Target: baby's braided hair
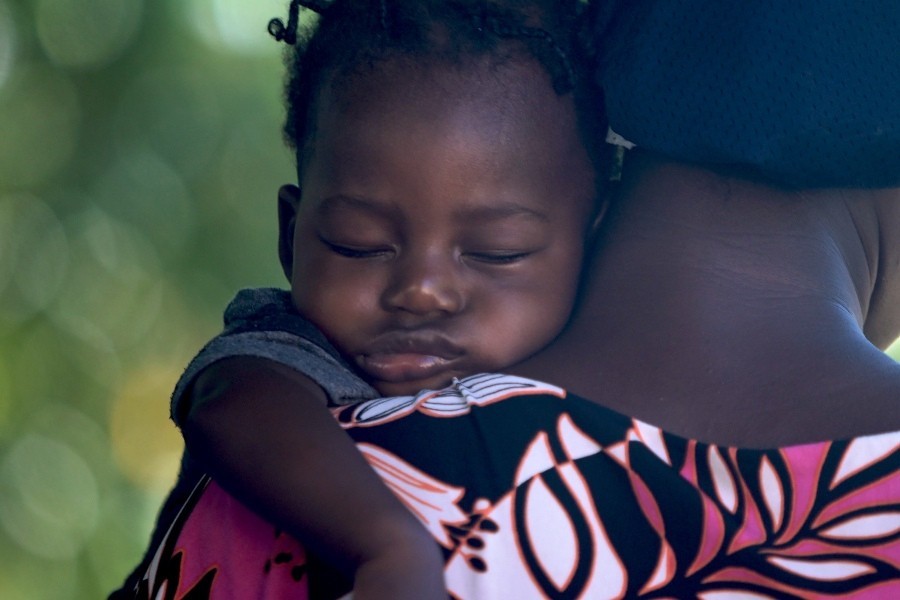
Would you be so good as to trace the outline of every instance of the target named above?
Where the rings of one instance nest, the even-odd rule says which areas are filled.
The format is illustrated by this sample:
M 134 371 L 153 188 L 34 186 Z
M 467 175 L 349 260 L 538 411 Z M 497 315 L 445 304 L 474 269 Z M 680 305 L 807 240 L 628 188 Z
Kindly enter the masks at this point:
M 284 130 L 286 143 L 298 152 L 298 166 L 302 168 L 304 149 L 314 134 L 312 129 L 314 105 L 321 85 L 330 78 L 350 74 L 389 58 L 421 58 L 456 64 L 482 57 L 490 57 L 500 61 L 532 59 L 547 72 L 557 95 L 573 93 L 582 138 L 598 169 L 606 169 L 608 163 L 603 142 L 606 130 L 601 93 L 594 83 L 591 67 L 593 61 L 580 35 L 583 0 L 293 0 L 290 4 L 287 23 L 275 18 L 269 22 L 268 31 L 277 40 L 289 44 L 286 53 L 287 75 L 285 90 L 287 114 Z M 315 26 L 300 30 L 300 8 L 311 10 L 317 15 Z
M 493 15 L 483 13 L 475 17 L 476 29 L 485 29 L 501 38 L 518 39 L 535 46 L 542 44 L 556 55 L 558 62 L 556 73 L 552 73 L 554 90 L 561 95 L 573 90 L 575 83 L 575 74 L 572 68 L 568 54 L 545 29 L 505 23 Z M 535 52 L 534 47 L 531 52 Z

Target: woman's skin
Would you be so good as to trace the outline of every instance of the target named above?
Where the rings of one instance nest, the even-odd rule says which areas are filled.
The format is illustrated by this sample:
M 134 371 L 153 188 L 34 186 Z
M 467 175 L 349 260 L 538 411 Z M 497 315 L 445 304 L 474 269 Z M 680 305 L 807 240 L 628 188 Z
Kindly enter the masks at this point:
M 566 330 L 545 350 L 517 368 L 516 372 L 555 383 L 611 408 L 683 436 L 719 444 L 762 448 L 900 430 L 900 366 L 881 351 L 900 335 L 900 189 L 789 191 L 633 150 L 627 158 L 622 182 L 604 223 L 585 280 L 582 301 Z
M 560 385 L 593 401 L 685 437 L 726 445 L 772 447 L 900 430 L 900 366 L 881 351 L 900 334 L 900 190 L 830 190 L 791 192 L 635 151 L 628 157 L 621 185 L 606 215 L 586 273 L 580 302 L 569 325 L 551 345 L 512 371 Z M 198 398 L 219 398 L 215 418 L 235 421 L 225 429 L 246 430 L 242 439 L 228 439 L 228 449 L 209 439 L 193 446 L 205 450 L 205 462 L 227 466 L 213 472 L 231 483 L 253 507 L 298 531 L 290 516 L 297 507 L 280 501 L 298 496 L 291 486 L 351 469 L 364 470 L 353 452 L 332 451 L 314 439 L 298 447 L 295 423 L 311 418 L 295 397 L 306 387 L 311 395 L 322 392 L 290 369 L 237 357 L 214 365 L 196 382 Z M 266 398 L 275 425 L 247 429 L 246 396 Z M 349 459 L 314 476 L 293 457 L 317 452 Z M 358 571 L 358 583 L 385 589 L 383 562 Z M 338 540 L 333 524 L 325 517 L 310 539 Z M 372 493 L 364 502 L 388 500 L 371 472 Z M 424 557 L 400 553 L 397 564 L 408 565 Z M 259 431 L 266 431 L 267 447 L 281 447 L 268 453 L 259 442 Z M 184 430 L 189 443 L 203 426 Z M 279 485 L 246 485 L 258 478 Z M 393 526 L 381 529 L 401 536 Z M 384 597 L 400 597 L 398 589 Z M 348 446 L 348 437 L 335 440 Z

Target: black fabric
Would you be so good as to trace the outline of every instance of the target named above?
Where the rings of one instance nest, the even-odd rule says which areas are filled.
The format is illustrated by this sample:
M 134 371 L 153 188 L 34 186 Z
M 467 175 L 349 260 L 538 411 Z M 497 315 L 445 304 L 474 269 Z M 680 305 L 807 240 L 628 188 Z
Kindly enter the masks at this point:
M 638 146 L 691 162 L 740 167 L 793 187 L 886 187 L 900 185 L 900 3 L 895 0 L 758 0 L 616 0 L 598 3 L 594 37 L 603 54 L 597 76 L 605 92 L 610 128 Z

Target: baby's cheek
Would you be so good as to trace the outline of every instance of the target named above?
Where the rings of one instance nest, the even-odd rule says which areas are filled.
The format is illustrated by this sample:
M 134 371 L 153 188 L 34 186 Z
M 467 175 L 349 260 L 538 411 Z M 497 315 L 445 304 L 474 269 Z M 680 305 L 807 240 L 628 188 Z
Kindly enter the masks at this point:
M 551 269 L 545 280 L 546 288 L 562 306 L 562 310 L 568 311 L 574 303 L 580 280 L 584 255 L 581 246 L 569 248 L 562 255 L 555 268 Z
M 565 325 L 570 309 L 570 303 L 563 298 L 563 294 L 549 293 L 544 289 L 535 294 L 519 298 L 519 302 L 509 301 L 504 304 L 505 318 L 498 318 L 493 323 L 486 325 L 485 330 L 491 332 L 487 339 L 495 345 L 497 368 L 505 368 L 530 356 L 551 342 Z
M 551 338 L 555 337 L 569 319 L 574 306 L 578 283 L 579 269 L 575 268 L 569 263 L 563 263 L 544 279 L 540 291 L 533 302 L 537 307 L 542 334 Z

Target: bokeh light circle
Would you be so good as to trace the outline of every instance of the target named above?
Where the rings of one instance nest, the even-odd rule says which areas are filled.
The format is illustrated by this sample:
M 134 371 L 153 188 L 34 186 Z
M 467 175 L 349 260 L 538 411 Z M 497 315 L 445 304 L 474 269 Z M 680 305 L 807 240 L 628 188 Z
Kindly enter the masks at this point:
M 2 0 L 0 0 L 0 89 L 9 77 L 12 70 L 15 55 L 18 36 L 16 26 L 11 11 L 6 3 Z
M 186 184 L 181 176 L 170 164 L 157 154 L 142 148 L 133 148 L 122 153 L 110 166 L 93 191 L 92 196 L 99 206 L 110 215 L 145 233 L 160 256 L 165 259 L 177 258 L 179 253 L 188 241 L 195 224 L 195 209 Z
M 0 0 L 0 487 L 0 600 L 103 598 L 120 583 L 141 558 L 162 499 L 176 478 L 182 447 L 181 436 L 168 418 L 170 390 L 192 355 L 221 328 L 221 311 L 237 287 L 283 282 L 275 252 L 275 190 L 293 178 L 290 158 L 280 145 L 282 49 L 265 31 L 269 17 L 286 17 L 288 0 L 178 0 L 156 4 L 139 0 Z M 227 145 L 230 161 L 222 165 Z
M 61 300 L 51 308 L 50 313 L 56 323 L 97 348 L 110 347 L 119 350 L 137 345 L 159 319 L 162 284 L 159 260 L 154 247 L 137 228 L 114 218 L 96 207 L 90 207 L 71 221 L 71 265 L 68 277 L 61 291 Z
M 5 362 L 0 362 L 0 440 L 8 435 L 11 428 L 11 421 L 10 416 L 13 409 L 13 402 L 11 377 L 8 366 Z
M 84 579 L 79 572 L 78 560 L 41 559 L 28 552 L 17 550 L 3 555 L 2 576 L 0 580 L 0 597 L 4 600 L 68 600 L 72 599 L 79 600 L 89 597 L 83 593 Z
M 280 0 L 257 0 L 250 2 L 243 0 L 189 0 L 183 4 L 186 9 L 185 16 L 200 38 L 212 47 L 240 53 L 263 54 L 278 54 L 279 47 L 269 35 L 266 28 L 270 19 L 274 17 L 287 18 L 287 2 Z
M 38 556 L 54 559 L 65 559 L 75 557 L 96 527 L 99 509 L 99 494 L 96 480 L 86 461 L 69 446 L 48 437 L 27 433 L 17 440 L 0 463 L 0 481 L 5 492 L 0 497 L 0 524 L 8 535 L 18 542 L 21 547 Z
M 68 269 L 69 255 L 68 241 L 63 226 L 51 208 L 39 198 L 25 194 L 0 196 L 0 322 L 14 323 L 19 322 L 50 305 L 58 294 Z
M 223 92 L 217 86 L 217 79 L 204 70 L 166 67 L 143 71 L 122 94 L 115 116 L 116 145 L 123 154 L 133 152 L 136 147 L 145 146 L 148 152 L 156 155 L 170 164 L 184 177 L 191 178 L 206 171 L 212 158 L 216 156 L 222 132 L 225 128 L 221 108 Z
M 38 0 L 35 10 L 35 18 L 38 37 L 48 57 L 57 64 L 75 67 L 94 67 L 106 64 L 118 57 L 134 39 L 140 25 L 143 1 L 139 0 Z
M 124 383 L 116 395 L 111 409 L 110 432 L 113 456 L 123 474 L 137 486 L 151 492 L 158 493 L 171 487 L 177 474 L 183 444 L 179 433 L 168 417 L 168 400 L 182 369 L 182 365 L 147 364 L 127 374 Z
M 7 188 L 26 187 L 41 183 L 69 160 L 75 147 L 81 116 L 76 90 L 69 80 L 59 72 L 46 66 L 30 65 L 18 65 L 0 92 L 0 182 Z

